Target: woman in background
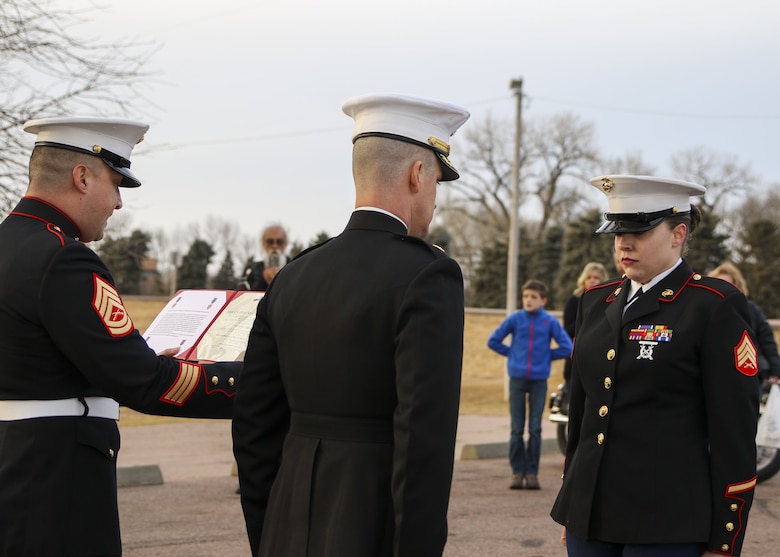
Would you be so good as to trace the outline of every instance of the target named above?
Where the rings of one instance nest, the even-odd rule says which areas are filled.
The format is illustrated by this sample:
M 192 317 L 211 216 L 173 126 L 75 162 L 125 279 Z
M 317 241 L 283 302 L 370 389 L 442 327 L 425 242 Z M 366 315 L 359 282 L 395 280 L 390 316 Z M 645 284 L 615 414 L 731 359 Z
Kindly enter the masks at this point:
M 566 301 L 563 312 L 563 326 L 570 338 L 574 339 L 574 332 L 579 299 L 583 292 L 588 289 L 607 280 L 607 275 L 606 268 L 602 264 L 595 262 L 588 262 L 584 267 L 576 282 L 577 287 Z M 571 373 L 571 358 L 565 360 L 564 373 L 564 379 L 567 386 L 569 382 Z
M 780 357 L 772 328 L 762 311 L 753 301 L 748 298 L 748 309 L 751 317 L 751 323 L 757 343 L 759 363 L 759 376 L 762 382 L 768 379 L 772 383 L 780 382 Z M 727 262 L 715 268 L 709 275 L 726 281 L 734 285 L 747 297 L 749 293 L 747 283 L 738 267 L 731 263 Z

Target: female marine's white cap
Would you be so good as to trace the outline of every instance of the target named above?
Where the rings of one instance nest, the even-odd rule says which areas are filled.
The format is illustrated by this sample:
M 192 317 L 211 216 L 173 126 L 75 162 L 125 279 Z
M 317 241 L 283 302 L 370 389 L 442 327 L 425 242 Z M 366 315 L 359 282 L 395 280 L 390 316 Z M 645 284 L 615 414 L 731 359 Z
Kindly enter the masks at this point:
M 605 214 L 605 221 L 595 233 L 637 233 L 652 229 L 666 218 L 671 216 L 689 213 L 691 209 L 690 198 L 703 195 L 707 188 L 697 184 L 673 179 L 646 176 L 618 175 L 607 175 L 591 178 L 589 182 L 607 196 L 610 211 Z

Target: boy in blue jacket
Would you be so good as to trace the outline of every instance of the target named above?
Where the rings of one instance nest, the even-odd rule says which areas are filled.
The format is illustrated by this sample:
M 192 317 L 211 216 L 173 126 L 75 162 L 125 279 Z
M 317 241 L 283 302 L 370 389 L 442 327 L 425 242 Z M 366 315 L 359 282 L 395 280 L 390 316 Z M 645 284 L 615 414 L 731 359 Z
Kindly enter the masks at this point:
M 557 318 L 545 311 L 548 295 L 548 288 L 543 282 L 531 279 L 522 285 L 523 309 L 508 316 L 487 340 L 489 348 L 508 358 L 509 392 L 511 431 L 509 447 L 509 459 L 512 470 L 510 489 L 540 489 L 538 474 L 541 446 L 541 422 L 547 395 L 547 380 L 550 375 L 552 360 L 569 357 L 572 349 L 572 341 Z M 526 414 L 526 396 L 528 400 L 528 423 L 529 439 L 527 447 L 523 439 Z M 502 341 L 511 334 L 511 344 L 507 345 Z M 551 349 L 551 339 L 555 340 L 559 347 Z

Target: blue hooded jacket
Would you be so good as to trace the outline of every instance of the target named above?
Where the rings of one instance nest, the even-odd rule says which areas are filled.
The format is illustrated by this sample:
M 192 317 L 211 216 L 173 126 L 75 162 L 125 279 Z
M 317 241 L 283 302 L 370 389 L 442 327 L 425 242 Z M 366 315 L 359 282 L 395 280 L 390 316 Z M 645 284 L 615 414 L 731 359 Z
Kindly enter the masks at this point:
M 507 317 L 488 339 L 488 347 L 500 354 L 508 357 L 508 373 L 510 377 L 532 380 L 545 380 L 549 378 L 552 360 L 570 357 L 572 346 L 572 341 L 556 317 L 541 308 L 533 313 L 522 310 L 516 312 Z M 508 346 L 502 341 L 511 334 L 511 344 Z M 558 344 L 558 348 L 551 348 L 550 342 L 553 338 Z

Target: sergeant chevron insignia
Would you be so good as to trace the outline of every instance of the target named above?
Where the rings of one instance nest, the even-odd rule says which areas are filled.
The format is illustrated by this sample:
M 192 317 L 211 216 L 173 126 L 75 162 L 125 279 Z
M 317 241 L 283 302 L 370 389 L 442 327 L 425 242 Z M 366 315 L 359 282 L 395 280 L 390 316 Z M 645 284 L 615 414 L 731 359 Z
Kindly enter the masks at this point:
M 756 376 L 758 369 L 757 350 L 746 330 L 743 334 L 739 343 L 734 347 L 735 361 L 735 366 L 739 372 L 747 376 Z
M 128 335 L 134 330 L 134 326 L 123 305 L 121 298 L 115 288 L 108 282 L 97 274 L 93 274 L 94 284 L 94 289 L 92 305 L 98 315 L 109 333 L 113 337 L 122 337 Z

